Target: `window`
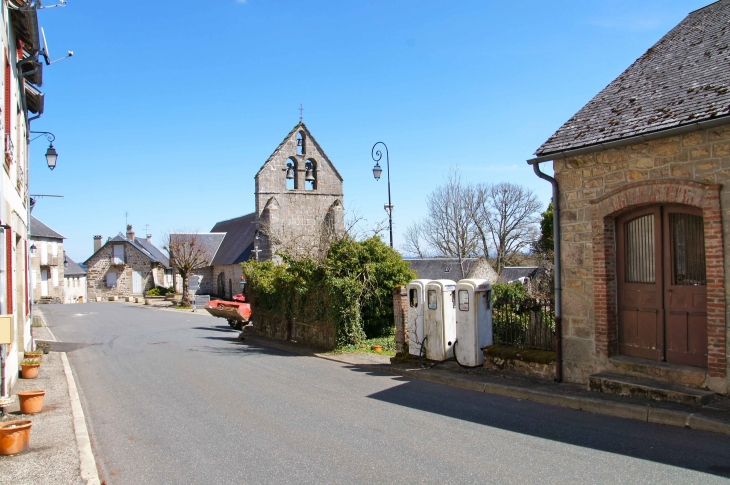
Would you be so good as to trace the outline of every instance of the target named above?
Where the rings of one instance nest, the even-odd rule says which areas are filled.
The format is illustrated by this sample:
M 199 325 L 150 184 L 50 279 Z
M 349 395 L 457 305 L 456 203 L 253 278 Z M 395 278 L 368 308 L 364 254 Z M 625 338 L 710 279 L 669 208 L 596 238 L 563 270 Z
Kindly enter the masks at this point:
M 414 308 L 418 307 L 418 294 L 417 289 L 410 289 L 409 292 L 409 301 L 410 307 L 414 307 Z
M 486 309 L 488 310 L 491 309 L 492 305 L 492 292 L 493 291 L 489 290 L 485 292 L 486 305 Z
M 106 286 L 111 288 L 112 287 L 116 286 L 117 280 L 117 276 L 116 272 L 111 271 L 106 274 Z
M 437 295 L 436 290 L 428 290 L 427 294 L 428 304 L 428 308 L 431 310 L 436 310 L 437 308 Z
M 458 294 L 459 302 L 459 310 L 462 311 L 468 311 L 469 309 L 469 295 L 467 290 L 459 290 Z
M 118 244 L 113 246 L 113 264 L 124 264 L 124 247 L 122 244 Z
M 52 242 L 51 245 L 52 255 L 53 257 L 57 257 L 58 255 L 58 243 L 56 242 Z
M 701 286 L 706 285 L 706 271 L 704 241 L 704 225 L 702 216 L 683 213 L 669 213 L 669 225 L 672 259 L 672 284 L 686 286 Z

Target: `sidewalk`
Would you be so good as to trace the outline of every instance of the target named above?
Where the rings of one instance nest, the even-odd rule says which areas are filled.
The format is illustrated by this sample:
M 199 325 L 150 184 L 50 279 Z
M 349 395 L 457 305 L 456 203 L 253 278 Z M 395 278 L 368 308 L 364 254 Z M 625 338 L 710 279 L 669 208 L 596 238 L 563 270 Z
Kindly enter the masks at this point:
M 24 484 L 60 484 L 99 485 L 99 480 L 80 403 L 66 353 L 52 351 L 44 356 L 38 377 L 34 379 L 19 379 L 11 394 L 16 400 L 6 408 L 6 415 L 1 420 L 31 419 L 33 423 L 31 430 L 30 448 L 27 452 L 13 456 L 0 456 L 0 475 L 3 483 Z M 16 392 L 36 389 L 46 390 L 42 412 L 32 415 L 21 415 Z M 56 341 L 49 329 L 45 326 L 33 328 L 35 340 Z
M 416 363 L 390 363 L 390 357 L 372 354 L 344 353 L 324 353 L 289 342 L 250 335 L 242 333 L 241 339 L 248 342 L 304 355 L 310 355 L 375 371 L 513 398 L 533 401 L 572 409 L 661 424 L 695 429 L 730 435 L 730 397 L 718 396 L 708 405 L 696 406 L 588 391 L 585 386 L 568 383 L 558 383 L 483 369 L 463 369 L 454 362 L 449 362 L 424 369 Z

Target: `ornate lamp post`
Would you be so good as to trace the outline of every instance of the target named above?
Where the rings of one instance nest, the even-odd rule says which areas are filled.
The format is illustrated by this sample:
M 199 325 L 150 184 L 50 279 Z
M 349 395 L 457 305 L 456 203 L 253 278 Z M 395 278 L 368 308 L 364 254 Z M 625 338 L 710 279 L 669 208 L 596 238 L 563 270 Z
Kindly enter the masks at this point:
M 382 154 L 380 150 L 376 150 L 377 144 L 382 144 L 386 151 L 386 163 L 388 186 L 388 203 L 384 207 L 389 217 L 389 226 L 390 246 L 393 247 L 392 217 L 392 212 L 393 206 L 391 200 L 391 193 L 389 171 L 389 154 L 387 146 L 382 142 L 378 142 L 373 145 L 371 152 L 371 155 L 376 164 L 373 168 L 373 174 L 376 180 L 379 180 L 382 173 L 382 169 L 379 164 L 379 162 L 382 158 Z

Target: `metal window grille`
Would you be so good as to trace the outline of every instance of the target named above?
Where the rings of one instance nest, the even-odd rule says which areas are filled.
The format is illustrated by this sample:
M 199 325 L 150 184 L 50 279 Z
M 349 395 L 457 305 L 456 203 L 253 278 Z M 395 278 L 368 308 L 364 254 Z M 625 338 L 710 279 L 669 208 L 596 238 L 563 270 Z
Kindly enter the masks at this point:
M 669 219 L 672 259 L 672 285 L 706 285 L 705 255 L 704 240 L 704 229 L 703 218 L 700 216 L 682 213 L 669 213 Z
M 626 280 L 630 283 L 655 283 L 655 247 L 654 214 L 648 214 L 632 220 L 625 224 L 626 232 Z

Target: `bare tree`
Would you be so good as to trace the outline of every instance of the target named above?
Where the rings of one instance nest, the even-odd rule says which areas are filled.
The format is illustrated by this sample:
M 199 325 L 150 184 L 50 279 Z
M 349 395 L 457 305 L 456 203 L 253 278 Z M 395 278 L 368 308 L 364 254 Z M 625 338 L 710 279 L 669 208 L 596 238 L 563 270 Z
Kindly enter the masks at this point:
M 407 227 L 403 235 L 405 242 L 403 246 L 404 253 L 415 254 L 420 258 L 426 258 L 427 250 L 423 235 L 423 222 L 414 221 L 411 225 Z
M 178 273 L 182 279 L 183 288 L 181 306 L 189 306 L 191 302 L 188 292 L 188 277 L 196 270 L 200 269 L 209 265 L 214 255 L 211 249 L 205 246 L 201 237 L 197 232 L 190 232 L 181 231 L 169 233 L 165 238 L 166 242 L 164 247 L 169 253 L 170 264 Z
M 481 184 L 475 187 L 475 196 L 472 200 L 473 205 L 470 209 L 476 228 L 479 244 L 484 255 L 488 258 L 491 248 L 496 254 L 494 261 L 495 270 L 500 274 L 509 261 L 519 253 L 529 248 L 537 236 L 537 215 L 541 207 L 534 193 L 528 189 L 512 183 L 503 182 L 496 184 Z
M 475 197 L 475 188 L 471 185 L 463 182 L 458 167 L 451 167 L 445 183 L 432 191 L 427 198 L 427 208 L 428 216 L 421 223 L 421 234 L 426 243 L 442 256 L 458 259 L 462 278 L 464 277 L 464 259 L 475 255 L 478 248 L 478 243 L 475 219 L 470 211 L 470 201 Z

